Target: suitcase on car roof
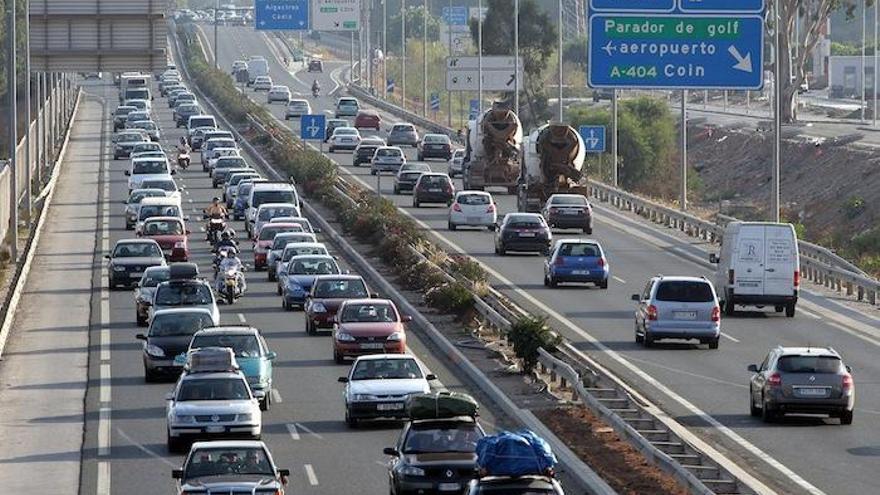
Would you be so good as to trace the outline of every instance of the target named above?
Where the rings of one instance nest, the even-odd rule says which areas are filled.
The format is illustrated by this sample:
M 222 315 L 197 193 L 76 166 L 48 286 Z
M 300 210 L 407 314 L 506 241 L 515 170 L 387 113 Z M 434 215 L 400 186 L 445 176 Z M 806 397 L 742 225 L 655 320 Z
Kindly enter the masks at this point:
M 502 432 L 498 434 L 485 436 L 478 441 L 476 448 L 478 466 L 488 475 L 499 476 L 546 475 L 556 465 L 557 460 L 546 441 L 529 430 L 522 430 L 515 432 Z
M 204 347 L 190 351 L 185 368 L 189 373 L 197 373 L 218 372 L 235 371 L 239 369 L 233 350 L 227 347 Z
M 468 394 L 445 391 L 422 394 L 417 394 L 409 397 L 407 403 L 408 413 L 411 419 L 427 419 L 446 418 L 460 416 L 476 416 L 479 406 L 475 399 Z

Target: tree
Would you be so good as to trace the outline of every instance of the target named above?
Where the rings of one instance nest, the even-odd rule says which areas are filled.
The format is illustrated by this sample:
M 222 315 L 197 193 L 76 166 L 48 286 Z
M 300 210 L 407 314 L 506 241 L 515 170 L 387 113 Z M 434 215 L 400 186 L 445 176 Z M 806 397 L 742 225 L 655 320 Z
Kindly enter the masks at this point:
M 555 51 L 557 35 L 556 27 L 545 12 L 541 10 L 535 0 L 520 0 L 519 11 L 519 52 L 523 62 L 524 81 L 523 88 L 529 108 L 530 118 L 522 120 L 535 123 L 546 119 L 546 97 L 544 93 L 543 72 L 547 69 L 548 61 Z M 486 17 L 482 25 L 482 46 L 484 55 L 513 55 L 514 51 L 513 33 L 514 29 L 511 2 L 507 0 L 488 0 Z M 477 46 L 478 28 L 476 20 L 471 20 L 470 29 L 474 45 Z
M 781 118 L 783 122 L 794 122 L 797 118 L 797 109 L 795 105 L 795 95 L 806 79 L 806 69 L 809 56 L 815 48 L 831 13 L 838 10 L 843 10 L 848 18 L 852 17 L 857 5 L 862 3 L 858 0 L 779 0 L 781 26 L 780 35 L 779 58 L 781 79 L 780 83 L 781 97 Z M 799 16 L 802 48 L 798 52 L 797 57 L 794 57 L 795 23 Z M 773 0 L 768 0 L 768 19 L 773 20 Z M 868 6 L 874 5 L 874 0 L 865 0 Z
M 405 12 L 406 18 L 406 35 L 407 39 L 416 39 L 422 41 L 424 34 L 424 10 L 423 6 L 407 8 Z M 404 13 L 397 13 L 388 20 L 387 27 L 387 36 L 388 46 L 391 51 L 399 52 L 400 44 L 401 15 Z M 428 42 L 438 41 L 440 36 L 440 19 L 428 13 Z M 373 26 L 381 28 L 381 17 L 378 21 L 374 21 Z

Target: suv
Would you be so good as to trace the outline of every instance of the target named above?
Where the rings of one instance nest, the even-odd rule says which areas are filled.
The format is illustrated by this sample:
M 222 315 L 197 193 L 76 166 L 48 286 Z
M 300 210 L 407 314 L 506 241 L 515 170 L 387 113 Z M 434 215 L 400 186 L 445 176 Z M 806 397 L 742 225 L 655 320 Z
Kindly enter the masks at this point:
M 582 229 L 584 233 L 590 235 L 593 229 L 592 210 L 591 206 L 586 197 L 579 194 L 553 194 L 548 199 L 541 212 L 549 225 L 553 228 L 558 228 L 562 229 L 573 228 Z
M 448 206 L 450 206 L 455 193 L 454 185 L 448 175 L 441 173 L 432 173 L 422 173 L 417 179 L 413 188 L 413 207 L 419 208 L 422 203 L 444 203 Z
M 417 149 L 417 160 L 422 161 L 428 158 L 441 158 L 449 161 L 452 157 L 452 146 L 449 137 L 443 134 L 425 134 L 422 139 L 418 144 Z
M 261 441 L 217 441 L 194 443 L 181 469 L 172 470 L 172 477 L 178 481 L 178 493 L 184 494 L 195 493 L 238 493 L 234 489 L 245 489 L 242 493 L 273 494 L 283 494 L 290 475 L 289 469 L 278 469 L 266 445 Z M 242 462 L 242 469 L 230 472 L 230 467 Z
M 855 389 L 850 367 L 844 365 L 840 356 L 833 348 L 785 347 L 780 346 L 770 351 L 760 365 L 749 365 L 748 370 L 753 373 L 749 383 L 750 399 L 750 412 L 752 416 L 760 416 L 766 422 L 772 422 L 787 413 L 827 414 L 839 418 L 842 425 L 852 424 L 855 399 Z
M 665 276 L 659 275 L 649 280 L 641 294 L 632 294 L 632 300 L 638 302 L 635 314 L 635 341 L 649 347 L 658 339 L 696 339 L 702 344 L 708 344 L 711 349 L 718 349 L 720 333 L 720 310 L 715 289 L 711 282 L 704 277 L 676 276 Z
M 398 123 L 393 125 L 390 132 L 386 143 L 390 146 L 397 145 L 406 145 L 416 147 L 419 142 L 419 137 L 414 125 L 409 123 Z
M 309 61 L 308 66 L 308 72 L 312 73 L 313 72 L 323 72 L 323 62 L 320 60 L 313 59 Z
M 256 221 L 256 213 L 259 206 L 265 203 L 287 203 L 295 205 L 300 205 L 298 194 L 293 184 L 286 182 L 255 182 L 246 200 L 247 208 L 245 215 L 247 223 L 246 228 L 249 234 L 254 235 L 252 228 Z

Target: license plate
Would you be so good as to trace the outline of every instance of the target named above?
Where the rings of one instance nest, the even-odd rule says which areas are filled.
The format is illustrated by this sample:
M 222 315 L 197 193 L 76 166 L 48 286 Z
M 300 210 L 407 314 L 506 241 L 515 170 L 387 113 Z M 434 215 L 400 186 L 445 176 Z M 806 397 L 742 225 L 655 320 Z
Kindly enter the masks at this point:
M 673 313 L 674 319 L 679 320 L 695 320 L 697 315 L 696 311 L 677 311 Z
M 207 426 L 205 430 L 206 430 L 206 433 L 224 433 L 225 431 L 225 427 L 223 426 Z
M 405 407 L 403 403 L 387 403 L 383 404 L 377 404 L 377 411 L 388 411 L 401 410 Z
M 384 349 L 384 344 L 382 343 L 362 343 L 360 346 L 361 349 Z
M 438 188 L 431 188 L 430 187 L 429 192 L 436 193 L 438 193 L 442 191 Z
M 479 223 L 480 219 L 480 217 L 466 217 L 467 222 L 470 223 Z
M 143 273 L 138 273 L 134 272 L 136 273 L 131 273 L 130 272 L 129 277 L 134 279 L 135 278 L 139 279 L 142 278 Z
M 532 232 L 521 232 L 523 233 L 519 233 L 519 237 L 536 237 L 536 233 Z
M 564 210 L 561 212 L 565 215 L 576 215 L 580 213 L 580 211 L 578 210 Z
M 459 491 L 461 488 L 459 483 L 439 483 L 438 486 L 438 490 L 441 491 Z
M 815 397 L 823 397 L 827 395 L 827 390 L 824 388 L 813 387 L 815 388 L 797 388 L 798 395 L 804 396 Z
M 591 271 L 587 270 L 573 270 L 572 273 L 574 275 L 589 275 Z

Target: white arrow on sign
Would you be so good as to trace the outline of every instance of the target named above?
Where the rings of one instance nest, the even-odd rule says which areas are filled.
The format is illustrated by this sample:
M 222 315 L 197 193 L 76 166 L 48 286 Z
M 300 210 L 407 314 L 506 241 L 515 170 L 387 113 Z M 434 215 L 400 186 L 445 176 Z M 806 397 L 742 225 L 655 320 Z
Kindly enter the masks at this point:
M 316 137 L 320 131 L 320 127 L 316 125 L 316 121 L 312 120 L 311 125 L 307 127 L 307 130 L 312 138 Z
M 594 130 L 590 130 L 589 134 L 589 138 L 587 139 L 588 145 L 587 144 L 588 149 L 594 149 L 598 147 L 599 142 L 599 138 L 595 136 L 595 132 Z
M 748 53 L 743 57 L 740 53 L 735 46 L 731 45 L 728 49 L 729 53 L 736 59 L 737 63 L 732 68 L 749 73 L 751 73 L 753 70 L 750 53 Z

